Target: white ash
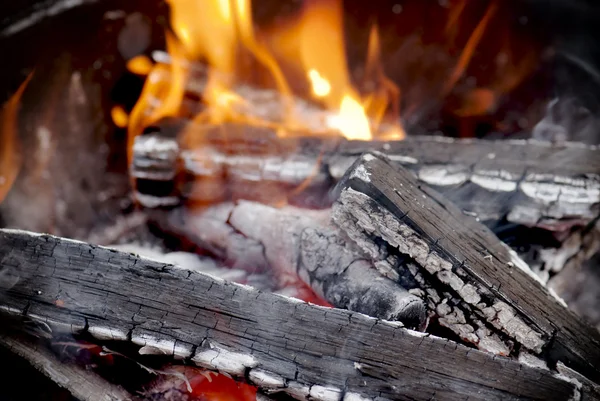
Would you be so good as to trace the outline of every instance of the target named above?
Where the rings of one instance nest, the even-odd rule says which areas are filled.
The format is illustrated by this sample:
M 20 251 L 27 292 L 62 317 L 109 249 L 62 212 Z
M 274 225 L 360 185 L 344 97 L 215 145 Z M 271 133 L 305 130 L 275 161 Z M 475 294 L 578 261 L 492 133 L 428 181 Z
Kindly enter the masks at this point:
M 369 398 L 365 397 L 360 394 L 351 392 L 348 392 L 344 394 L 343 401 L 373 401 Z
M 310 393 L 310 388 L 304 384 L 294 381 L 290 381 L 287 385 L 285 392 L 294 398 L 300 400 L 307 400 Z
M 490 311 L 485 305 L 479 303 L 480 296 L 473 294 L 473 285 L 464 290 L 465 285 L 462 279 L 452 271 L 452 264 L 431 251 L 427 243 L 420 238 L 417 233 L 386 210 L 374 206 L 367 195 L 347 188 L 341 194 L 338 202 L 346 207 L 334 207 L 333 218 L 353 241 L 360 241 L 361 232 L 350 222 L 354 220 L 345 218 L 340 215 L 346 210 L 352 210 L 353 217 L 356 225 L 369 234 L 381 237 L 391 246 L 397 248 L 399 252 L 408 255 L 427 271 L 452 288 L 461 296 L 466 303 L 481 311 L 493 325 L 535 352 L 541 352 L 542 347 L 545 343 L 540 333 L 527 326 L 517 315 L 516 311 L 507 304 L 500 302 L 493 304 Z M 476 344 L 481 343 L 473 326 L 466 322 L 461 311 L 457 309 L 440 318 L 441 323 L 447 325 L 463 338 Z M 511 262 L 523 269 L 524 263 L 518 258 L 513 258 Z M 491 348 L 502 348 L 495 346 Z
M 494 192 L 512 192 L 516 191 L 517 187 L 517 183 L 515 181 L 504 179 L 500 177 L 488 176 L 480 174 L 475 174 L 470 177 L 470 181 L 481 187 Z
M 579 188 L 567 185 L 557 183 L 537 182 L 529 182 L 525 181 L 520 183 L 519 187 L 524 194 L 544 204 L 549 204 L 560 201 L 564 203 L 583 204 L 587 205 L 596 203 L 600 201 L 600 188 L 596 187 L 587 187 Z
M 229 351 L 221 347 L 211 344 L 210 348 L 206 348 L 197 350 L 196 354 L 192 357 L 192 361 L 198 366 L 228 374 L 234 376 L 240 376 L 244 375 L 247 368 L 254 368 L 259 364 L 252 355 Z
M 192 345 L 189 344 L 185 345 L 171 339 L 162 338 L 158 338 L 146 333 L 135 335 L 132 336 L 131 342 L 142 347 L 137 351 L 141 355 L 167 355 L 172 356 L 176 359 L 181 360 L 190 357 L 192 350 Z
M 155 208 L 178 205 L 181 201 L 179 197 L 171 196 L 160 197 L 144 194 L 134 190 L 134 198 L 142 205 L 149 208 Z
M 355 168 L 350 176 L 350 179 L 354 178 L 358 178 L 366 182 L 370 182 L 370 173 L 368 173 L 365 167 L 361 165 L 359 165 L 356 169 Z M 371 155 L 367 155 L 365 156 L 369 156 Z
M 469 178 L 469 176 L 466 168 L 461 166 L 453 166 L 434 165 L 422 167 L 417 174 L 420 180 L 428 184 L 438 186 L 444 186 L 459 185 L 465 183 Z
M 170 139 L 155 135 L 141 135 L 143 136 L 138 136 L 134 142 L 133 149 L 135 153 L 144 155 L 149 154 L 156 154 L 161 155 L 161 158 L 169 160 L 175 160 L 179 151 L 179 147 L 177 142 Z
M 273 389 L 277 389 L 285 387 L 286 382 L 284 378 L 279 375 L 260 369 L 252 369 L 249 374 L 249 378 L 252 383 L 261 388 Z
M 400 155 L 386 155 L 387 158 L 392 161 L 397 162 L 398 162 L 405 165 L 407 164 L 411 164 L 411 165 L 419 163 L 418 162 L 418 160 L 412 157 Z
M 95 338 L 102 341 L 126 341 L 128 338 L 127 333 L 121 330 L 103 326 L 89 326 L 87 332 Z
M 530 367 L 539 369 L 548 370 L 548 367 L 545 361 L 534 355 L 528 352 L 521 352 L 518 357 L 518 361 L 522 364 Z
M 311 398 L 317 401 L 339 401 L 342 397 L 342 392 L 340 389 L 333 387 L 329 387 L 317 385 L 311 386 L 309 394 Z

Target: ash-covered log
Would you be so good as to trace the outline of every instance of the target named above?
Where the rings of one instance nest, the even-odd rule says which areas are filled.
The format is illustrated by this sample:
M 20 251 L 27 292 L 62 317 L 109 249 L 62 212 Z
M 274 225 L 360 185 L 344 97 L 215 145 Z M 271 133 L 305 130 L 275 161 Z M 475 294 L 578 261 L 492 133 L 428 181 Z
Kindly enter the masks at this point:
M 592 385 L 566 367 L 561 373 L 481 352 L 444 339 L 405 329 L 400 324 L 380 320 L 343 310 L 319 307 L 273 294 L 262 293 L 245 286 L 223 282 L 208 276 L 113 250 L 51 236 L 2 229 L 0 233 L 0 256 L 3 261 L 4 275 L 14 277 L 13 286 L 3 290 L 0 305 L 2 313 L 36 323 L 45 330 L 44 335 L 88 334 L 100 341 L 120 341 L 138 345 L 142 354 L 169 355 L 173 358 L 230 374 L 239 379 L 249 381 L 269 392 L 284 392 L 300 399 L 333 400 L 382 399 L 520 399 L 579 399 L 590 395 Z
M 275 277 L 279 288 L 289 286 L 301 280 L 332 305 L 383 319 L 400 321 L 410 328 L 423 329 L 426 324 L 425 306 L 423 300 L 405 290 L 411 283 L 402 283 L 402 277 L 390 269 L 379 269 L 368 257 L 365 250 L 348 240 L 343 232 L 336 227 L 331 218 L 331 210 L 315 211 L 288 206 L 277 208 L 250 201 L 241 201 L 237 204 L 227 203 L 198 210 L 186 208 L 178 208 L 167 213 L 155 211 L 153 218 L 163 232 L 185 238 L 231 267 L 254 271 L 267 271 Z
M 137 181 L 137 199 L 143 206 L 176 205 L 183 199 L 196 203 L 212 203 L 228 200 L 245 199 L 272 203 L 288 203 L 321 207 L 329 203 L 327 193 L 359 155 L 367 151 L 382 151 L 396 165 L 401 165 L 413 171 L 420 181 L 438 190 L 465 212 L 483 220 L 499 220 L 506 216 L 508 221 L 521 224 L 549 226 L 563 224 L 562 220 L 590 221 L 598 215 L 600 199 L 600 151 L 597 147 L 574 144 L 553 144 L 535 141 L 513 140 L 504 141 L 460 140 L 438 137 L 409 137 L 402 141 L 349 141 L 334 137 L 307 137 L 305 133 L 289 133 L 293 137 L 279 138 L 273 130 L 242 125 L 200 126 L 180 119 L 162 122 L 158 132 L 136 138 L 131 174 Z M 195 144 L 181 143 L 175 138 L 185 125 L 186 137 L 200 138 Z
M 333 218 L 351 239 L 360 244 L 374 243 L 374 239 L 384 240 L 385 246 L 371 247 L 371 258 L 398 268 L 398 257 L 415 263 L 416 269 L 408 263 L 409 271 L 424 291 L 424 297 L 436 311 L 439 319 L 464 338 L 470 338 L 472 342 L 484 341 L 479 332 L 496 331 L 509 349 L 512 342 L 519 347 L 519 354 L 532 353 L 552 363 L 561 362 L 596 381 L 600 380 L 600 333 L 586 324 L 567 308 L 561 300 L 547 290 L 524 262 L 488 229 L 469 216 L 465 216 L 457 207 L 435 191 L 421 184 L 404 169 L 395 165 L 382 154 L 366 154 L 356 161 L 337 187 L 339 201 L 344 207 L 333 207 Z
M 269 269 L 284 281 L 297 275 L 333 305 L 359 311 L 382 318 L 403 317 L 391 299 L 404 299 L 406 289 L 410 295 L 421 297 L 428 306 L 429 317 L 436 323 L 453 331 L 459 338 L 489 352 L 526 358 L 530 354 L 555 363 L 559 360 L 595 376 L 595 366 L 585 361 L 600 357 L 599 334 L 570 312 L 559 298 L 548 292 L 526 264 L 488 229 L 471 217 L 465 215 L 447 200 L 416 180 L 408 170 L 382 161 L 378 171 L 365 170 L 376 158 L 370 155 L 358 161 L 338 187 L 339 197 L 331 209 L 313 211 L 287 206 L 277 208 L 250 201 L 241 201 L 198 209 L 180 207 L 168 212 L 155 212 L 153 218 L 163 230 L 191 240 L 200 248 L 234 267 Z M 367 180 L 371 175 L 389 177 L 377 189 L 363 183 L 359 192 L 355 190 L 357 180 Z M 392 198 L 388 191 L 406 194 L 402 199 Z M 370 289 L 374 297 L 366 297 L 363 289 Z M 364 303 L 368 298 L 387 301 Z

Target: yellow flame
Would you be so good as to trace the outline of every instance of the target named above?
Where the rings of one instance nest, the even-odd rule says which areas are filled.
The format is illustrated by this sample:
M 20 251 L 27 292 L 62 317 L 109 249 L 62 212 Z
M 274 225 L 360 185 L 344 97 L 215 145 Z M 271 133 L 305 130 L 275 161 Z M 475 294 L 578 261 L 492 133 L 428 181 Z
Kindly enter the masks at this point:
M 379 68 L 379 49 L 370 51 L 368 65 L 377 72 L 373 78 L 382 82 L 378 91 L 362 96 L 352 84 L 346 61 L 341 0 L 306 0 L 301 13 L 293 21 L 276 29 L 274 37 L 279 38 L 278 49 L 269 48 L 256 32 L 252 18 L 252 0 L 167 0 L 171 9 L 171 24 L 175 37 L 167 35 L 167 47 L 171 63 L 158 63 L 151 67 L 142 95 L 129 117 L 128 132 L 131 148 L 134 138 L 147 126 L 166 116 L 176 116 L 180 113 L 186 86 L 194 75 L 190 71 L 190 63 L 204 62 L 209 68 L 202 89 L 202 101 L 206 107 L 193 118 L 196 123 L 220 124 L 231 121 L 274 128 L 279 135 L 287 135 L 287 130 L 306 129 L 314 125 L 297 117 L 292 93 L 280 64 L 293 65 L 310 86 L 313 98 L 328 109 L 329 117 L 324 119 L 327 127 L 349 138 L 367 140 L 372 138 L 371 128 L 380 129 L 380 123 L 390 106 L 397 108 L 391 98 L 399 93 Z M 275 84 L 284 111 L 283 122 L 274 123 L 248 111 L 255 106 L 238 91 L 243 70 L 249 55 L 259 62 L 269 74 Z M 130 63 L 129 69 L 143 76 L 147 66 L 143 58 Z M 387 129 L 385 136 L 395 130 Z
M 127 69 L 131 72 L 135 74 L 144 76 L 149 74 L 152 69 L 153 65 L 152 61 L 148 57 L 144 55 L 140 55 L 128 60 L 126 65 Z
M 310 69 L 308 72 L 308 77 L 311 83 L 314 96 L 319 97 L 317 98 L 322 98 L 328 95 L 331 91 L 331 84 L 324 78 L 321 75 L 318 71 L 314 69 Z
M 364 110 L 361 104 L 355 99 L 348 95 L 345 95 L 341 101 L 339 113 L 329 118 L 328 123 L 331 128 L 339 129 L 347 139 L 356 140 L 368 140 L 372 139 L 370 131 L 369 122 L 364 113 Z
M 115 125 L 120 128 L 124 128 L 128 126 L 129 117 L 125 110 L 124 110 L 122 106 L 116 105 L 111 110 L 111 117 Z

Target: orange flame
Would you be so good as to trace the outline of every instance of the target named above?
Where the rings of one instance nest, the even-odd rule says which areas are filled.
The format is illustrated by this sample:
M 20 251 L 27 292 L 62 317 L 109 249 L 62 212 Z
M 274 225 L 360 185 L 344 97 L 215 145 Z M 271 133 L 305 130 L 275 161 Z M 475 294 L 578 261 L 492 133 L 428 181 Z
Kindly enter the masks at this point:
M 476 48 L 480 42 L 490 20 L 496 11 L 497 7 L 496 2 L 491 2 L 485 14 L 473 32 L 466 44 L 461 54 L 457 64 L 453 70 L 451 75 L 444 88 L 444 93 L 449 93 L 456 84 L 465 71 L 471 59 Z
M 134 73 L 147 76 L 143 92 L 128 120 L 129 149 L 131 153 L 133 139 L 146 127 L 169 115 L 191 117 L 196 124 L 219 124 L 230 122 L 269 127 L 282 136 L 292 133 L 336 134 L 352 139 L 402 139 L 406 135 L 400 123 L 400 95 L 406 92 L 406 116 L 410 116 L 429 99 L 420 99 L 411 87 L 401 89 L 385 74 L 381 60 L 382 44 L 377 24 L 371 26 L 365 66 L 359 88 L 354 86 L 347 65 L 342 0 L 304 0 L 300 11 L 273 25 L 257 29 L 252 18 L 251 0 L 167 0 L 170 7 L 172 33 L 166 35 L 168 56 L 152 64 L 143 56 L 129 61 L 128 68 Z M 436 49 L 447 52 L 450 57 L 441 57 L 439 78 L 434 74 L 431 87 L 437 89 L 430 96 L 435 103 L 450 97 L 452 112 L 459 117 L 478 116 L 494 112 L 502 95 L 514 89 L 531 70 L 537 59 L 513 55 L 507 50 L 509 63 L 497 70 L 499 77 L 488 79 L 465 79 L 467 74 L 480 68 L 472 60 L 480 60 L 488 52 L 504 52 L 491 43 L 505 37 L 507 24 L 500 17 L 503 3 L 493 0 L 475 6 L 465 0 L 452 0 L 444 10 L 445 23 L 436 28 L 440 35 Z M 263 104 L 265 97 L 255 96 L 260 91 L 276 93 L 244 85 L 250 82 L 275 87 L 277 95 L 269 98 L 267 107 Z M 202 130 L 195 129 L 184 132 L 184 139 L 197 143 L 202 140 Z M 419 11 L 436 10 L 429 3 L 414 1 L 412 8 Z M 454 57 L 454 51 L 459 45 L 463 49 Z M 512 39 L 505 47 L 513 48 L 515 44 Z M 194 94 L 200 94 L 200 101 L 193 101 Z M 478 21 L 467 21 L 476 14 Z M 309 104 L 301 96 L 313 101 Z M 485 34 L 493 29 L 494 35 Z
M 251 14 L 251 0 L 168 0 L 171 10 L 171 23 L 175 36 L 167 34 L 167 50 L 170 56 L 170 62 L 159 62 L 151 67 L 143 92 L 129 119 L 128 129 L 130 156 L 134 138 L 146 127 L 167 116 L 179 116 L 186 88 L 196 79 L 190 71 L 192 63 L 204 62 L 209 66 L 206 79 L 202 87 L 202 101 L 206 107 L 194 118 L 197 123 L 220 124 L 226 122 L 243 122 L 247 124 L 274 126 L 272 121 L 263 121 L 247 111 L 254 106 L 238 89 L 241 80 L 240 67 L 245 57 L 251 56 L 268 72 L 277 89 L 281 103 L 282 122 L 274 127 L 281 136 L 290 131 L 309 131 L 315 122 L 303 121 L 296 113 L 297 109 L 292 92 L 280 63 L 292 64 L 301 71 L 304 78 L 311 87 L 311 96 L 328 110 L 322 122 L 324 126 L 348 138 L 366 140 L 373 138 L 372 130 L 376 130 L 376 135 L 389 137 L 390 130 L 379 133 L 380 123 L 390 103 L 397 100 L 398 90 L 384 75 L 382 69 L 375 66 L 379 63 L 379 49 L 370 52 L 367 65 L 375 72 L 371 78 L 379 82 L 377 92 L 361 95 L 352 85 L 347 66 L 344 42 L 341 0 L 308 0 L 298 18 L 287 26 L 282 27 L 274 34 L 283 39 L 274 53 L 256 34 Z M 131 71 L 143 75 L 148 65 L 145 59 L 134 59 L 127 65 Z M 400 139 L 403 135 L 402 129 L 394 129 L 394 136 Z M 279 60 L 275 55 L 291 55 Z
M 4 105 L 0 113 L 1 128 L 0 157 L 0 202 L 6 197 L 19 172 L 21 165 L 21 161 L 20 146 L 18 138 L 17 119 L 21 98 L 25 90 L 33 75 L 32 71 L 18 89 Z
M 342 4 L 340 0 L 306 0 L 302 13 L 296 21 L 271 33 L 275 38 L 278 53 L 286 64 L 294 65 L 302 71 L 310 86 L 313 98 L 323 103 L 332 113 L 326 121 L 327 126 L 341 132 L 347 139 L 372 140 L 371 126 L 372 122 L 370 118 L 375 116 L 367 115 L 363 102 L 357 91 L 352 86 L 347 66 L 343 33 Z

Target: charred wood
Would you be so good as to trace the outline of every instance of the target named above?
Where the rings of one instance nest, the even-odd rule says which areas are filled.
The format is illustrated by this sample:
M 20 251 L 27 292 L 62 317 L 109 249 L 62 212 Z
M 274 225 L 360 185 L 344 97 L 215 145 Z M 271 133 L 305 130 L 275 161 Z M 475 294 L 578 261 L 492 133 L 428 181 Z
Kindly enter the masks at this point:
M 178 120 L 162 124 L 159 132 L 136 138 L 131 174 L 137 181 L 137 199 L 143 205 L 150 207 L 178 204 L 182 199 L 198 203 L 214 203 L 218 201 L 244 199 L 275 203 L 280 202 L 321 207 L 328 205 L 327 193 L 359 155 L 367 151 L 382 151 L 395 164 L 409 168 L 420 181 L 434 187 L 465 212 L 483 220 L 498 220 L 505 217 L 511 222 L 528 225 L 552 226 L 567 220 L 589 221 L 598 215 L 600 199 L 600 151 L 597 147 L 572 144 L 555 144 L 533 141 L 512 140 L 506 141 L 460 140 L 437 137 L 409 137 L 402 141 L 348 141 L 333 137 L 302 137 L 278 138 L 272 130 L 242 125 L 198 126 Z M 195 145 L 180 143 L 175 137 L 183 126 L 201 140 Z
M 398 320 L 412 328 L 423 328 L 426 322 L 425 307 L 422 300 L 406 291 L 404 287 L 398 284 L 399 277 L 390 270 L 386 271 L 376 268 L 360 247 L 346 240 L 342 232 L 333 225 L 330 210 L 314 211 L 288 206 L 277 208 L 250 201 L 241 201 L 237 204 L 227 203 L 198 210 L 183 208 L 175 209 L 167 214 L 155 213 L 154 218 L 163 231 L 187 238 L 196 244 L 202 251 L 207 251 L 231 267 L 251 271 L 268 271 L 276 277 L 280 288 L 301 280 L 332 305 L 388 320 Z
M 87 333 L 100 341 L 110 340 L 137 344 L 144 353 L 166 355 L 247 380 L 270 392 L 285 392 L 299 399 L 335 400 L 374 399 L 486 399 L 564 399 L 585 397 L 586 388 L 572 378 L 548 370 L 471 349 L 444 339 L 408 330 L 399 325 L 343 310 L 319 307 L 214 279 L 207 276 L 109 249 L 51 236 L 4 230 L 0 234 L 0 251 L 4 269 L 19 279 L 13 287 L 3 291 L 0 307 L 3 313 L 36 322 L 50 335 Z
M 338 185 L 339 201 L 347 207 L 334 207 L 334 220 L 357 243 L 373 242 L 373 238 L 383 239 L 388 246 L 385 252 L 373 247 L 371 257 L 391 266 L 397 265 L 396 258 L 409 258 L 419 267 L 410 271 L 421 284 L 425 291 L 424 297 L 448 326 L 460 335 L 470 337 L 473 342 L 482 341 L 480 330 L 497 330 L 519 345 L 521 353 L 527 351 L 553 363 L 561 362 L 596 381 L 600 380 L 600 333 L 586 324 L 565 306 L 563 302 L 546 289 L 525 263 L 487 228 L 468 216 L 437 192 L 420 183 L 406 170 L 393 164 L 381 154 L 366 154 L 356 161 Z

